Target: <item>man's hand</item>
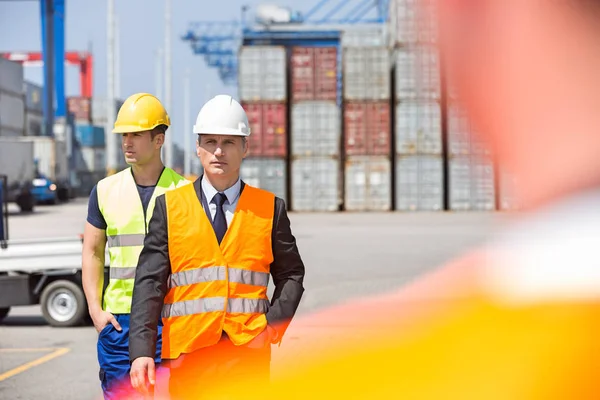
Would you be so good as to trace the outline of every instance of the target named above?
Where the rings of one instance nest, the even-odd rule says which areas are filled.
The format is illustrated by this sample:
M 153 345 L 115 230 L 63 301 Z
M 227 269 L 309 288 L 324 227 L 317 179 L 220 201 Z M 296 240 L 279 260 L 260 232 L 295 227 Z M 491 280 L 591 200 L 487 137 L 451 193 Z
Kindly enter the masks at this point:
M 130 376 L 130 380 L 133 387 L 139 392 L 145 394 L 150 394 L 149 386 L 155 386 L 155 366 L 154 359 L 150 357 L 139 357 L 134 360 L 131 367 Z
M 112 313 L 102 310 L 96 312 L 90 313 L 93 323 L 98 333 L 110 323 L 120 332 L 122 328 Z

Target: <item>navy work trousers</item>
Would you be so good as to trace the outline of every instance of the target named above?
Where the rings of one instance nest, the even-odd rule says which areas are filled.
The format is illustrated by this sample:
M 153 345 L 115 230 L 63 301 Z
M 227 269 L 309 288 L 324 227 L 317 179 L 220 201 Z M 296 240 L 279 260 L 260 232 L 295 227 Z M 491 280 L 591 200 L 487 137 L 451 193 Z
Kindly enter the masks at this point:
M 129 374 L 130 370 L 129 347 L 129 326 L 130 318 L 129 314 L 115 314 L 115 317 L 122 329 L 120 332 L 110 323 L 100 331 L 97 344 L 98 360 L 100 368 L 99 376 L 105 400 L 126 399 L 131 399 L 144 398 L 131 386 Z M 158 327 L 158 333 L 157 348 L 155 356 L 156 367 L 159 368 L 162 340 L 162 322 Z

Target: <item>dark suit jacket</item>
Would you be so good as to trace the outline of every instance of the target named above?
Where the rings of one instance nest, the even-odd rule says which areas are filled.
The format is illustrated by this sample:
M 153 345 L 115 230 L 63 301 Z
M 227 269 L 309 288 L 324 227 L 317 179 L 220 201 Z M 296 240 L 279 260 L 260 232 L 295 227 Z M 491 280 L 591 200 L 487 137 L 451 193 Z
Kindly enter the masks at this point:
M 154 210 L 137 266 L 130 319 L 129 348 L 131 361 L 139 357 L 154 357 L 156 345 L 158 326 L 165 296 L 167 292 L 167 282 L 171 269 L 169 256 L 166 207 L 164 195 L 157 197 Z M 290 223 L 283 199 L 276 197 L 274 204 L 275 211 L 272 232 L 272 245 L 274 260 L 270 267 L 275 288 L 270 308 L 266 315 L 269 325 L 276 329 L 279 337 L 282 337 L 296 311 L 304 291 L 303 284 L 305 268 L 297 248 L 295 239 L 291 232 Z M 193 183 L 201 205 L 202 192 L 199 178 Z

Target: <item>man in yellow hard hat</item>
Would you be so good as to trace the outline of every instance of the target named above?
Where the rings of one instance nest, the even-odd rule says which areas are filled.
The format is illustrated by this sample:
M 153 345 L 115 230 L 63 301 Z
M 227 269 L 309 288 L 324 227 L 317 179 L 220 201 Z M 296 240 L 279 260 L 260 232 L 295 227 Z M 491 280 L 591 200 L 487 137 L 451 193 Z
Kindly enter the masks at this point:
M 153 210 L 156 197 L 172 189 L 185 185 L 188 181 L 163 164 L 160 153 L 170 121 L 168 114 L 159 100 L 151 94 L 139 93 L 129 97 L 121 107 L 114 125 L 113 133 L 122 135 L 122 151 L 129 167 L 120 172 L 103 179 L 92 189 L 89 200 L 87 221 L 84 233 L 82 263 L 82 280 L 90 315 L 99 334 L 97 347 L 101 384 L 105 399 L 135 398 L 135 392 L 122 382 L 128 383 L 129 365 L 128 343 L 129 329 L 129 317 L 136 267 Z M 102 292 L 104 278 L 105 250 L 107 244 L 110 258 L 109 281 L 104 296 Z M 161 333 L 159 329 L 157 341 L 161 343 Z M 156 352 L 156 360 L 160 361 L 160 351 Z

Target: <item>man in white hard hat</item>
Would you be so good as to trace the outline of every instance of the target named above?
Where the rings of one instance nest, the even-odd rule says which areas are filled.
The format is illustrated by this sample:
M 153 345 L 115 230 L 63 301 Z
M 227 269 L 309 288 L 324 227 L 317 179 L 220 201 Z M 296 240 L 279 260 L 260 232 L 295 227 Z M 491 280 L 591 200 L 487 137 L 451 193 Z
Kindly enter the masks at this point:
M 271 193 L 245 184 L 240 178 L 240 166 L 248 151 L 247 138 L 250 134 L 248 119 L 243 107 L 230 96 L 220 95 L 210 100 L 199 112 L 193 131 L 198 137 L 196 148 L 205 173 L 193 184 L 158 197 L 137 269 L 132 304 L 130 334 L 131 384 L 144 393 L 155 383 L 154 358 L 158 320 L 162 315 L 163 327 L 162 360 L 169 360 L 170 376 L 169 391 L 172 398 L 201 398 L 208 388 L 226 380 L 241 378 L 251 365 L 253 372 L 261 371 L 256 382 L 259 388 L 270 380 L 271 344 L 279 343 L 300 302 L 303 292 L 304 266 L 291 231 L 284 201 Z M 267 287 L 271 275 L 275 286 L 273 297 L 268 300 Z

